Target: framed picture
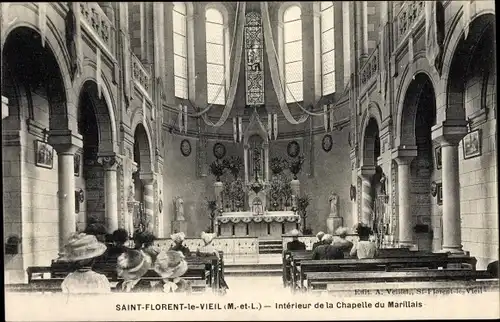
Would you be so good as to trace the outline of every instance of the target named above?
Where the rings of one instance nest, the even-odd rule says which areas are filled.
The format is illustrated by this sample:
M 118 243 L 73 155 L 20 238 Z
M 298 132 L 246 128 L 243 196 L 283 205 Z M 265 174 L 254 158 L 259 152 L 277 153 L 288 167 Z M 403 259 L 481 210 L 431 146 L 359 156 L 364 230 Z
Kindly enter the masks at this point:
M 53 168 L 53 159 L 54 155 L 53 151 L 53 147 L 47 143 L 36 139 L 35 144 L 35 153 L 36 151 L 35 158 L 36 158 L 35 162 L 36 166 L 51 169 Z
M 215 144 L 213 147 L 213 152 L 214 156 L 218 159 L 223 159 L 226 154 L 226 150 L 225 146 L 221 143 L 217 142 L 219 143 L 215 143 Z
M 436 169 L 441 169 L 442 167 L 442 155 L 441 146 L 437 146 L 436 148 L 435 146 L 435 157 Z
M 469 159 L 481 155 L 481 134 L 480 129 L 476 129 L 465 136 L 462 141 L 464 157 L 464 159 Z
M 437 199 L 437 203 L 438 205 L 442 205 L 443 203 L 442 197 L 443 199 L 442 183 L 437 183 L 437 193 L 436 195 Z
M 80 176 L 81 162 L 81 154 L 75 154 L 74 157 L 74 176 L 78 177 Z
M 333 144 L 333 139 L 331 135 L 329 134 L 327 134 L 323 137 L 322 142 L 322 147 L 325 152 L 327 152 L 331 151 Z
M 190 140 L 185 139 L 181 141 L 180 148 L 182 155 L 186 157 L 190 155 L 191 153 L 191 145 L 189 141 Z
M 295 141 L 292 141 L 288 143 L 287 148 L 287 153 L 290 157 L 294 158 L 298 156 L 300 152 L 300 148 L 299 144 Z

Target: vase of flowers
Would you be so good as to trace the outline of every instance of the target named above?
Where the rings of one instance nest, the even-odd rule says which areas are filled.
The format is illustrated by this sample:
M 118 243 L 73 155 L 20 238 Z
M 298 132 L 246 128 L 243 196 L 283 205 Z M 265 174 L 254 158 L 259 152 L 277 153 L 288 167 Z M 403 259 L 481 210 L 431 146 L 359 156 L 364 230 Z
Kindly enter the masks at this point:
M 244 196 L 245 196 L 243 181 L 239 178 L 230 183 L 230 199 L 232 203 L 234 208 L 238 211 L 243 207 Z
M 227 168 L 233 176 L 236 181 L 242 166 L 242 162 L 240 157 L 236 156 L 232 156 L 229 158 L 224 160 L 223 162 L 225 166 L 226 170 Z
M 217 211 L 217 204 L 216 200 L 211 200 L 207 199 L 207 207 L 209 211 L 210 222 L 211 227 L 211 231 L 214 231 L 215 227 L 214 226 L 215 222 L 215 218 Z
M 304 162 L 304 157 L 302 156 L 300 156 L 296 158 L 291 160 L 289 163 L 289 169 L 290 171 L 293 175 L 293 179 L 296 180 L 298 179 L 297 176 L 301 169 Z
M 213 161 L 210 165 L 210 172 L 216 177 L 216 181 L 219 182 L 221 181 L 221 177 L 225 172 L 226 168 L 224 162 L 223 162 L 219 160 L 215 160 L 217 161 Z
M 281 157 L 273 157 L 270 161 L 270 168 L 273 174 L 276 175 L 281 174 L 284 170 L 284 169 L 288 168 L 288 161 Z
M 306 210 L 310 203 L 311 199 L 308 195 L 304 195 L 298 198 L 297 199 L 297 210 L 299 214 L 301 217 L 303 227 L 306 227 L 306 220 L 307 214 Z

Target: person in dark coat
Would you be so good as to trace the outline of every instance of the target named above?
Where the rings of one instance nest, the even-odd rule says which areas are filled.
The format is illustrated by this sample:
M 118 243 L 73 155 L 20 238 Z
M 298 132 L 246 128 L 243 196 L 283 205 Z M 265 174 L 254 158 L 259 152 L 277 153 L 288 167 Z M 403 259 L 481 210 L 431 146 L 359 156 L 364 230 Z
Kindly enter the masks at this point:
M 142 231 L 144 232 L 139 232 L 135 234 L 134 239 L 134 248 L 137 250 L 142 250 L 145 254 L 150 256 L 153 264 L 161 250 L 158 246 L 154 245 L 156 238 L 153 233 L 146 231 Z
M 128 241 L 129 237 L 128 232 L 124 229 L 118 229 L 113 232 L 113 244 L 108 248 L 107 255 L 107 262 L 110 263 L 116 263 L 117 260 L 119 256 L 128 250 L 130 249 L 124 245 Z
M 292 237 L 292 241 L 287 243 L 287 250 L 290 251 L 295 251 L 306 250 L 306 247 L 304 243 L 299 241 L 299 236 L 300 234 L 298 230 L 296 229 L 295 229 L 291 231 L 290 234 Z
M 191 252 L 187 246 L 183 245 L 183 242 L 185 238 L 185 234 L 183 232 L 179 232 L 171 235 L 171 238 L 174 242 L 170 248 L 170 250 L 179 251 L 186 257 L 190 256 Z
M 313 251 L 312 260 L 322 260 L 343 259 L 344 257 L 344 253 L 341 248 L 336 246 L 332 245 L 333 240 L 334 240 L 333 236 L 329 234 L 325 234 L 323 237 L 323 244 L 318 246 Z
M 314 250 L 316 247 L 322 244 L 323 244 L 322 239 L 325 234 L 325 233 L 321 231 L 317 233 L 316 236 L 318 240 L 317 242 L 313 243 L 312 249 Z
M 148 272 L 148 270 L 152 267 L 151 258 L 139 250 L 132 249 L 128 249 L 117 258 L 117 272 L 119 277 L 123 278 L 116 286 L 116 290 L 119 292 L 149 292 L 153 290 L 151 283 L 152 282 L 141 278 Z
M 336 231 L 337 238 L 335 239 L 334 237 L 334 240 L 333 245 L 339 248 L 343 251 L 344 255 L 344 259 L 346 257 L 350 257 L 350 252 L 353 246 L 352 242 L 347 240 L 346 238 L 348 231 L 349 230 L 345 227 L 339 227 Z
M 487 272 L 494 278 L 498 278 L 499 274 L 499 260 L 492 262 L 488 264 L 487 268 Z

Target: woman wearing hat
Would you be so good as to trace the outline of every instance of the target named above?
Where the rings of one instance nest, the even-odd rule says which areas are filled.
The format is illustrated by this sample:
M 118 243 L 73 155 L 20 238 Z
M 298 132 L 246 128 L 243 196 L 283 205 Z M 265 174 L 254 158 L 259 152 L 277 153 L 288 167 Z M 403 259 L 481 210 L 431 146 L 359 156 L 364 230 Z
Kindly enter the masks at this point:
M 358 259 L 369 258 L 375 258 L 377 250 L 375 242 L 369 241 L 371 233 L 371 228 L 361 223 L 359 223 L 356 228 L 356 232 L 359 236 L 359 240 L 357 244 L 353 246 L 350 252 L 351 257 L 357 257 Z
M 171 239 L 172 239 L 174 243 L 170 248 L 170 250 L 176 251 L 180 251 L 185 257 L 190 256 L 190 251 L 188 247 L 182 244 L 185 238 L 185 234 L 183 232 L 179 232 L 172 235 L 171 234 Z
M 349 230 L 345 227 L 339 227 L 336 231 L 335 233 L 338 237 L 334 240 L 333 245 L 339 248 L 344 253 L 344 257 L 348 257 L 350 256 L 350 252 L 353 246 L 352 242 L 347 240 L 346 238 L 348 231 Z
M 163 251 L 158 254 L 156 261 L 154 265 L 154 269 L 162 278 L 164 282 L 160 284 L 162 292 L 168 293 L 190 291 L 190 283 L 181 277 L 187 272 L 188 265 L 184 258 L 184 256 L 181 252 L 169 250 L 165 252 Z
M 318 241 L 314 243 L 313 244 L 312 248 L 313 250 L 318 246 L 324 243 L 322 241 L 324 234 L 325 236 L 325 233 L 321 231 L 316 234 L 316 236 Z
M 74 263 L 75 271 L 67 275 L 61 285 L 63 293 L 74 293 L 78 294 L 85 293 L 111 293 L 111 286 L 106 276 L 98 273 L 92 270 L 95 259 L 103 254 L 107 248 L 105 244 L 99 242 L 95 236 L 82 233 L 77 233 L 69 238 L 68 242 L 64 247 L 64 251 L 58 260 Z
M 117 290 L 123 292 L 147 292 L 151 291 L 151 283 L 148 281 L 142 279 L 142 278 L 152 266 L 150 257 L 145 254 L 141 251 L 137 250 L 128 249 L 117 258 L 117 272 L 119 277 L 123 278 L 123 280 L 119 282 L 116 287 Z
M 304 243 L 300 241 L 299 242 L 299 237 L 300 233 L 297 229 L 293 229 L 290 233 L 290 234 L 292 237 L 292 241 L 287 243 L 287 250 L 289 251 L 293 251 L 306 250 L 306 247 Z
M 157 257 L 161 250 L 158 246 L 154 245 L 155 237 L 152 233 L 145 231 L 143 232 L 137 233 L 135 237 L 134 238 L 135 249 L 138 250 L 142 250 L 143 252 L 151 257 L 152 263 L 154 263 Z
M 209 233 L 203 232 L 202 231 L 201 236 L 202 241 L 203 239 L 204 245 L 198 248 L 196 252 L 198 256 L 210 256 L 214 255 L 218 257 L 219 259 L 219 253 L 215 248 L 212 243 L 215 237 L 215 233 Z

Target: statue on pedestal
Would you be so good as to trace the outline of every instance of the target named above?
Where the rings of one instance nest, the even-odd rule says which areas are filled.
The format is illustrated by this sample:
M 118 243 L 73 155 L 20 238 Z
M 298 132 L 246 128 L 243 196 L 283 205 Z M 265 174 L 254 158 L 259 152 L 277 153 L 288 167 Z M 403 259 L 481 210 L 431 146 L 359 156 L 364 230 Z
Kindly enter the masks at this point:
M 179 196 L 178 196 L 174 199 L 175 209 L 175 213 L 176 215 L 175 220 L 178 221 L 183 221 L 185 220 L 184 216 L 184 212 L 183 199 Z
M 338 195 L 332 192 L 329 197 L 330 211 L 329 217 L 327 219 L 327 228 L 328 234 L 332 234 L 333 235 L 336 230 L 337 229 L 342 226 L 343 222 L 343 218 L 339 216 L 338 209 Z
M 338 195 L 332 192 L 329 198 L 330 206 L 330 217 L 338 217 Z

